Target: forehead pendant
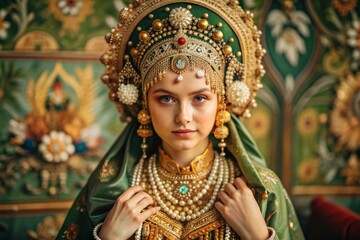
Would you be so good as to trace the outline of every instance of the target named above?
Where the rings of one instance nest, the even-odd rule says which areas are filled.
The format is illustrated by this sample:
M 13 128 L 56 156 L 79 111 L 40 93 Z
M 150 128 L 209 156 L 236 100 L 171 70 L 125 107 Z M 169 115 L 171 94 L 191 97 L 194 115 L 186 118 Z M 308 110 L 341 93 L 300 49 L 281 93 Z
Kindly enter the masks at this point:
M 183 73 L 189 69 L 189 60 L 187 56 L 181 54 L 182 50 L 186 48 L 188 41 L 187 35 L 182 32 L 182 29 L 187 28 L 192 22 L 192 15 L 189 10 L 185 8 L 180 7 L 173 9 L 170 13 L 169 20 L 171 25 L 176 29 L 178 29 L 178 33 L 175 35 L 173 43 L 175 48 L 179 50 L 179 55 L 174 57 L 171 62 L 171 68 L 174 72 L 179 74 L 175 81 L 182 81 L 183 79 L 182 73 Z
M 171 67 L 172 71 L 178 74 L 179 74 L 176 80 L 178 81 L 182 81 L 183 79 L 182 73 L 186 72 L 189 68 L 189 64 L 190 65 L 188 57 L 184 55 L 178 55 L 174 57 L 171 62 Z

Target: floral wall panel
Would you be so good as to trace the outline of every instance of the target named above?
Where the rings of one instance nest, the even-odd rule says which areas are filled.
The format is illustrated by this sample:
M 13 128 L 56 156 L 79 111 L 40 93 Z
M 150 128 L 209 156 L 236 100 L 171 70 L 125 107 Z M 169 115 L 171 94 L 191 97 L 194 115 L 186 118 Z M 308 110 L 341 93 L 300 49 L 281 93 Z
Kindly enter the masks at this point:
M 359 63 L 360 46 L 358 42 L 360 36 L 358 16 L 360 12 L 360 7 L 355 5 L 355 1 L 339 1 L 335 0 L 318 2 L 306 1 L 308 11 L 321 35 L 321 42 L 323 46 L 319 61 L 309 77 L 299 88 L 296 94 L 292 113 L 295 120 L 296 127 L 293 131 L 293 148 L 292 155 L 293 163 L 292 170 L 293 174 L 291 180 L 294 194 L 358 194 L 360 190 L 359 145 L 360 128 L 359 103 L 358 96 L 360 92 Z
M 302 1 L 274 1 L 268 11 L 263 25 L 264 33 L 264 42 L 268 52 L 268 56 L 272 60 L 267 62 L 269 70 L 274 77 L 282 80 L 288 95 L 295 88 L 296 82 L 305 77 L 306 71 L 311 63 L 316 60 L 315 56 L 317 52 L 318 38 L 316 31 Z
M 106 90 L 100 81 L 101 67 L 99 63 L 89 62 L 70 62 L 17 60 L 2 64 L 1 76 L 6 76 L 4 85 L 9 87 L 3 89 L 3 96 L 0 110 L 2 126 L 2 151 L 6 154 L 2 162 L 2 169 L 4 173 L 0 178 L 1 200 L 21 201 L 25 195 L 27 200 L 40 198 L 44 195 L 59 195 L 63 198 L 72 199 L 77 192 L 78 184 L 83 183 L 100 158 L 120 131 L 122 126 L 119 121 L 113 121 L 118 118 L 116 109 L 108 102 Z M 39 174 L 41 182 L 37 182 Z M 87 162 L 88 158 L 94 161 Z M 26 174 L 20 178 L 20 174 Z
M 91 172 L 123 128 L 116 109 L 108 100 L 107 90 L 101 82 L 102 66 L 98 61 L 52 60 L 26 59 L 8 60 L 0 64 L 0 78 L 3 86 L 0 102 L 1 127 L 0 144 L 0 224 L 6 226 L 5 236 L 16 233 L 25 234 L 14 229 L 19 226 L 18 221 L 29 221 L 24 215 L 34 212 L 47 212 L 51 218 L 53 211 L 66 211 Z M 34 225 L 23 223 L 28 227 L 28 231 L 33 231 L 31 236 L 37 236 Z M 14 210 L 19 214 L 15 217 L 9 218 L 7 214 L 13 214 Z M 15 235 L 15 239 L 23 239 L 23 237 Z
M 7 0 L 0 2 L 0 21 L 3 23 L 0 28 L 0 45 L 3 50 L 30 51 L 51 51 L 66 50 L 101 51 L 105 48 L 103 37 L 106 32 L 117 23 L 116 17 L 119 11 L 125 4 L 121 1 L 116 0 L 112 1 L 78 0 L 74 1 L 62 0 L 47 1 L 47 0 L 34 1 L 24 0 Z

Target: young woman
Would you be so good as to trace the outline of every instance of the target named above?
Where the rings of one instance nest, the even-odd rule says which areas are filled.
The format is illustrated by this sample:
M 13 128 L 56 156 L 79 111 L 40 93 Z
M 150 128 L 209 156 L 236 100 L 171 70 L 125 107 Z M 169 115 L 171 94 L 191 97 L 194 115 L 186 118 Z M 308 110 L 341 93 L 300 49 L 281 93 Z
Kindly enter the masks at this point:
M 208 0 L 204 1 L 138 0 L 120 13 L 120 23 L 106 37 L 109 47 L 102 58 L 106 71 L 102 79 L 110 89 L 110 97 L 116 104 L 124 120 L 130 123 L 91 176 L 87 184 L 80 193 L 59 233 L 58 238 L 79 239 L 167 239 L 304 239 L 291 203 L 280 181 L 272 171 L 267 168 L 264 160 L 250 137 L 236 116 L 249 116 L 248 108 L 255 105 L 254 96 L 260 85 L 259 80 L 264 71 L 260 61 L 264 53 L 259 40 L 260 33 L 253 24 L 250 14 L 242 10 L 235 1 Z

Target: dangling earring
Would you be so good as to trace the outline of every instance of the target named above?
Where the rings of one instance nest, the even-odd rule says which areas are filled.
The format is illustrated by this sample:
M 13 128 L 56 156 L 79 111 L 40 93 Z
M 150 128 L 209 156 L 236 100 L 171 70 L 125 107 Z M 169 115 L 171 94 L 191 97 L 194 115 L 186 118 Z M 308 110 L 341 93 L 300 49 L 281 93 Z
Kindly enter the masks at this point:
M 142 157 L 143 159 L 147 158 L 146 151 L 148 145 L 146 142 L 146 138 L 152 136 L 153 134 L 153 132 L 149 125 L 150 125 L 151 121 L 151 118 L 146 108 L 144 108 L 138 113 L 137 118 L 139 123 L 141 124 L 137 131 L 138 136 L 142 137 L 143 139 L 143 141 L 141 145 L 142 153 Z
M 221 150 L 220 156 L 224 158 L 225 156 L 224 148 L 226 147 L 226 143 L 224 139 L 228 136 L 229 132 L 228 128 L 224 125 L 224 123 L 229 122 L 231 117 L 229 112 L 226 110 L 226 106 L 225 103 L 223 103 L 219 105 L 219 110 L 216 116 L 216 128 L 214 132 L 214 135 L 216 139 L 220 139 L 220 141 L 218 144 Z

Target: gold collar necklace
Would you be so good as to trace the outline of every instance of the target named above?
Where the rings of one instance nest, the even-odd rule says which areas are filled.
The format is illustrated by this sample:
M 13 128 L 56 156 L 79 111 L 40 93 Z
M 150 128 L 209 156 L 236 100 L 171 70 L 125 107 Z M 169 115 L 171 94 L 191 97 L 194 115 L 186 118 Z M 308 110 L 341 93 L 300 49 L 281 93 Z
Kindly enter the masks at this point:
M 183 167 L 182 167 L 176 162 L 172 159 L 160 148 L 159 151 L 159 164 L 162 169 L 171 174 L 197 174 L 210 169 L 212 162 L 213 164 L 214 158 L 214 152 L 212 143 L 210 143 L 202 154 L 198 156 L 193 160 L 190 162 L 189 166 Z

